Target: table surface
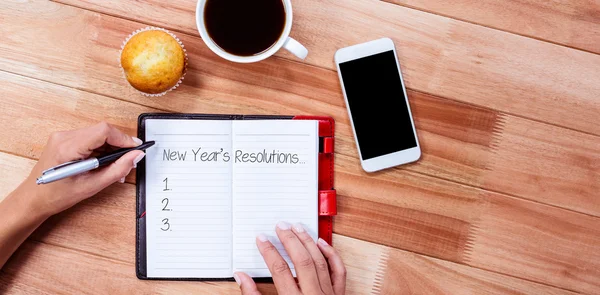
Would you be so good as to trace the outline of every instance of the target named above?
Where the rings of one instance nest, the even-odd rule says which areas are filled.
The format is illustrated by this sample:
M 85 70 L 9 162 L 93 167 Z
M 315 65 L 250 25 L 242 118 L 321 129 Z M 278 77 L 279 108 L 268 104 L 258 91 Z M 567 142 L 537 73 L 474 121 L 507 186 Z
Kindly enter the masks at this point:
M 335 179 L 339 213 L 334 222 L 334 243 L 348 267 L 348 294 L 465 294 L 528 293 L 535 294 L 600 293 L 600 55 L 600 1 L 466 0 L 448 1 L 438 0 L 294 0 L 294 24 L 291 35 L 311 51 L 304 62 L 283 51 L 260 63 L 235 65 L 216 56 L 203 43 L 195 27 L 195 0 L 170 1 L 150 0 L 132 1 L 104 0 L 12 1 L 0 5 L 0 126 L 0 199 L 22 181 L 39 157 L 50 132 L 84 127 L 104 119 L 134 136 L 137 116 L 144 112 L 170 112 L 331 115 L 336 119 Z M 132 173 L 125 184 L 114 184 L 96 196 L 47 221 L 23 244 L 0 273 L 0 293 L 237 293 L 235 282 L 184 282 L 140 281 L 135 276 L 135 180 Z M 372 174 L 362 172 L 332 57 L 336 49 L 387 36 L 395 42 L 423 152 L 420 162 Z M 129 33 L 151 24 L 169 29 L 182 40 L 189 56 L 189 70 L 182 86 L 165 97 L 145 98 L 134 91 L 123 78 L 117 61 L 121 44 Z M 259 285 L 264 294 L 275 293 L 272 284 Z

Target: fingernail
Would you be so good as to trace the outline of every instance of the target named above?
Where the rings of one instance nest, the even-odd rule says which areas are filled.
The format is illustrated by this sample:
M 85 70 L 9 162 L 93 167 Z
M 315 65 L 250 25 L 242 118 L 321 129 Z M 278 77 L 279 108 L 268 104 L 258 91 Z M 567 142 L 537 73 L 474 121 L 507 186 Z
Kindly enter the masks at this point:
M 234 272 L 233 276 L 236 282 L 239 286 L 241 286 L 241 282 L 239 277 L 236 272 L 235 274 Z
M 125 177 L 121 178 L 119 181 L 120 183 L 124 183 L 125 181 Z
M 293 227 L 296 232 L 301 233 L 305 232 L 305 230 L 301 223 L 295 223 Z
M 321 238 L 319 238 L 318 241 L 318 243 L 324 246 L 329 246 L 329 245 L 326 241 Z
M 268 241 L 268 237 L 264 234 L 259 234 L 257 237 L 258 240 L 262 242 L 266 242 Z
M 132 139 L 136 144 L 136 146 L 138 146 L 142 144 L 143 143 L 142 140 L 136 137 L 132 137 Z
M 146 153 L 143 153 L 139 155 L 133 160 L 133 168 L 137 168 L 137 163 L 138 163 L 144 158 L 145 154 Z
M 277 222 L 277 227 L 282 230 L 289 230 L 291 227 L 289 223 L 282 221 L 278 223 Z

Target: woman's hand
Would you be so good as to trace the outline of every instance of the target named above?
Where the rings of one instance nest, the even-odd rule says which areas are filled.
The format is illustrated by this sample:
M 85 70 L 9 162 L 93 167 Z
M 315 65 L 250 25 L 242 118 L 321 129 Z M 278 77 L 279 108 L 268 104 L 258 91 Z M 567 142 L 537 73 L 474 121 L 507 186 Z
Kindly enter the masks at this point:
M 58 213 L 95 194 L 104 188 L 117 181 L 123 182 L 125 177 L 145 155 L 143 151 L 133 151 L 124 155 L 114 163 L 102 168 L 47 184 L 37 185 L 36 178 L 40 176 L 44 170 L 69 161 L 84 159 L 90 156 L 93 151 L 107 144 L 116 147 L 134 147 L 141 144 L 141 140 L 127 135 L 107 123 L 103 122 L 87 128 L 76 130 L 53 133 L 49 139 L 41 157 L 29 176 L 17 190 L 22 197 L 32 199 L 33 205 L 38 212 L 43 212 L 48 216 Z
M 320 238 L 316 244 L 300 224 L 292 226 L 284 222 L 279 222 L 275 231 L 292 261 L 297 275 L 298 282 L 296 282 L 287 264 L 273 244 L 263 235 L 259 235 L 256 240 L 257 245 L 271 273 L 278 294 L 327 294 L 341 295 L 345 293 L 346 270 L 340 257 L 335 250 Z M 253 295 L 260 294 L 255 283 L 249 275 L 237 271 L 233 276 L 240 285 L 243 295 Z
M 47 184 L 37 185 L 36 180 L 44 170 L 63 163 L 89 157 L 93 151 L 107 144 L 116 147 L 134 147 L 142 143 L 139 139 L 130 137 L 105 122 L 87 128 L 71 131 L 60 132 L 52 134 L 42 155 L 28 177 L 19 187 L 0 202 L 0 268 L 25 239 L 45 220 L 52 215 L 58 213 L 95 194 L 109 185 L 119 180 L 123 182 L 125 177 L 145 155 L 143 151 L 132 151 L 124 155 L 114 163 L 102 168 Z

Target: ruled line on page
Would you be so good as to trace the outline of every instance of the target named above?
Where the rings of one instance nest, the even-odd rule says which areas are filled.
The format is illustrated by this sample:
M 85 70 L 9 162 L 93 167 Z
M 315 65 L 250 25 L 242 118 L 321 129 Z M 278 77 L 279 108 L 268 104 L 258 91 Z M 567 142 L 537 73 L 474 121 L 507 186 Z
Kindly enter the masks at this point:
M 308 133 L 303 134 L 303 133 L 296 134 L 292 133 L 282 133 L 278 134 L 272 133 L 236 133 L 236 136 L 270 136 L 268 137 L 275 136 L 300 136 L 309 137 L 312 135 Z
M 209 267 L 158 267 L 154 269 L 161 270 L 161 269 L 164 270 L 230 270 L 230 268 L 228 267 L 221 268 Z M 185 277 L 187 276 L 183 276 L 181 277 Z
M 228 133 L 155 133 L 151 135 L 158 136 L 229 136 L 232 134 Z

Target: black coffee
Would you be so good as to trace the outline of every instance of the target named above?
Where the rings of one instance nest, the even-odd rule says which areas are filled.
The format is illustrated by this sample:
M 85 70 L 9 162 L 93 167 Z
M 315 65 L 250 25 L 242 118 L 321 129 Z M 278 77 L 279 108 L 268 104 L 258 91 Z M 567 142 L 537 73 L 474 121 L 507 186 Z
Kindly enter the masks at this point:
M 283 32 L 286 16 L 284 6 L 282 0 L 207 0 L 205 5 L 204 16 L 204 20 L 207 31 L 212 40 L 222 49 L 232 54 L 240 56 L 251 56 L 262 52 L 270 48 L 279 39 Z

